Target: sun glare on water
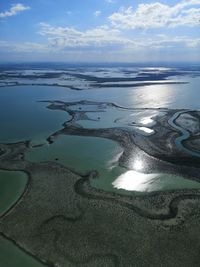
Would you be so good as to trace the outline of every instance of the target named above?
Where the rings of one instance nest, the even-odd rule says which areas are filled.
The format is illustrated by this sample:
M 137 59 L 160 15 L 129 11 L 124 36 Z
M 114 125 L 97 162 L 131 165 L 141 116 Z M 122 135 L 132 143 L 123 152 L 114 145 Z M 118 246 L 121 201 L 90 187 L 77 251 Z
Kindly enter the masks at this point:
M 142 191 L 140 192 L 148 191 L 152 191 L 154 188 L 156 184 L 159 174 L 153 173 L 155 174 L 146 174 L 141 172 L 144 168 L 144 162 L 141 158 L 137 158 L 132 162 L 131 167 L 132 170 L 130 170 L 119 176 L 112 184 L 114 188 L 127 190 L 128 191 Z
M 133 168 L 134 170 L 139 171 L 143 169 L 143 164 L 142 160 L 138 159 L 136 160 L 135 160 L 133 164 Z
M 112 184 L 114 187 L 114 188 L 127 190 L 130 191 L 151 191 L 152 185 L 152 184 L 156 179 L 158 176 L 158 174 L 146 174 L 131 170 L 123 174 L 118 177 Z M 140 167 L 140 165 L 138 162 L 138 167 Z

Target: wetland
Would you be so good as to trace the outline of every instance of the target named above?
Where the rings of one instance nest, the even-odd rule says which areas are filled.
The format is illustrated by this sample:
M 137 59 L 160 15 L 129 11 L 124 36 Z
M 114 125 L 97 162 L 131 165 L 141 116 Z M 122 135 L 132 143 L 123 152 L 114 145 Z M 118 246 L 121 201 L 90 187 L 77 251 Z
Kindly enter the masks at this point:
M 16 266 L 68 266 L 162 266 L 189 266 L 199 266 L 200 227 L 199 229 L 200 207 L 200 113 L 199 94 L 200 66 L 170 67 L 123 67 L 92 67 L 88 66 L 51 68 L 33 65 L 25 69 L 21 66 L 0 66 L 0 120 L 1 124 L 0 139 L 0 248 L 0 262 L 2 266 L 13 267 L 13 260 L 10 255 L 14 255 Z

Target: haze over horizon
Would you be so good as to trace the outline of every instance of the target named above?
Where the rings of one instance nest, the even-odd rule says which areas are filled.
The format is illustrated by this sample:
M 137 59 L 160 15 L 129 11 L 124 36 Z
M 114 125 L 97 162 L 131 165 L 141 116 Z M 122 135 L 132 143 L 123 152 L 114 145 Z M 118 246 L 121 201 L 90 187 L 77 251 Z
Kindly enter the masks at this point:
M 200 0 L 184 0 L 180 1 L 152 0 L 135 1 L 131 0 L 87 0 L 83 1 L 79 0 L 69 1 L 38 0 L 8 1 L 2 0 L 0 7 L 0 56 L 1 62 L 22 61 L 54 61 L 77 62 L 152 62 L 160 61 L 169 62 L 185 61 L 194 62 L 200 62 Z

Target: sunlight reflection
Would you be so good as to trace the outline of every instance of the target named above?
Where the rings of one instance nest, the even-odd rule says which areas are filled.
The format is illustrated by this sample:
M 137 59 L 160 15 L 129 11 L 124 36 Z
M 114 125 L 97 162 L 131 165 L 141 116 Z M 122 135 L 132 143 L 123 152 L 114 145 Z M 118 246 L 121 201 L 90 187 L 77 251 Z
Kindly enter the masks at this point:
M 151 117 L 146 117 L 142 119 L 141 119 L 140 123 L 144 125 L 152 124 L 154 121 Z
M 119 176 L 112 184 L 114 187 L 114 188 L 127 190 L 128 191 L 152 191 L 154 187 L 153 184 L 159 176 L 158 174 L 145 174 L 134 171 L 127 171 L 127 172 Z
M 151 129 L 146 127 L 139 127 L 139 131 L 140 130 L 144 132 L 149 134 L 154 133 L 154 130 Z
M 133 169 L 137 170 L 138 171 L 143 169 L 143 164 L 142 160 L 138 159 L 134 161 L 133 164 Z
M 163 107 L 168 107 L 171 102 L 174 102 L 174 90 L 173 90 L 176 85 L 168 84 L 157 85 L 159 84 L 155 85 L 145 86 L 144 87 L 134 90 L 133 98 L 134 104 L 135 102 L 135 101 L 144 107 L 158 108 Z M 171 82 L 172 80 L 167 80 L 169 81 L 167 82 Z M 177 80 L 173 80 L 174 81 L 176 81 Z

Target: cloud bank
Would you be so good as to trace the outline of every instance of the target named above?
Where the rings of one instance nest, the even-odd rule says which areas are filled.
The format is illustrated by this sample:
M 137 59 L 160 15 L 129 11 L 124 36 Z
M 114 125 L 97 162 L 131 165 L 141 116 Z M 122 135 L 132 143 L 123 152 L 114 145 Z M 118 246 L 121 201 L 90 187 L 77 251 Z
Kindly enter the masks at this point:
M 183 1 L 173 6 L 171 6 L 157 2 L 152 3 L 148 4 L 140 4 L 135 11 L 131 6 L 127 8 L 122 8 L 117 12 L 113 13 L 109 18 L 110 21 L 115 27 L 125 29 L 143 29 L 158 28 L 167 27 L 190 26 L 195 26 L 200 25 L 200 8 L 196 6 L 200 5 L 200 0 L 186 0 L 188 1 Z

